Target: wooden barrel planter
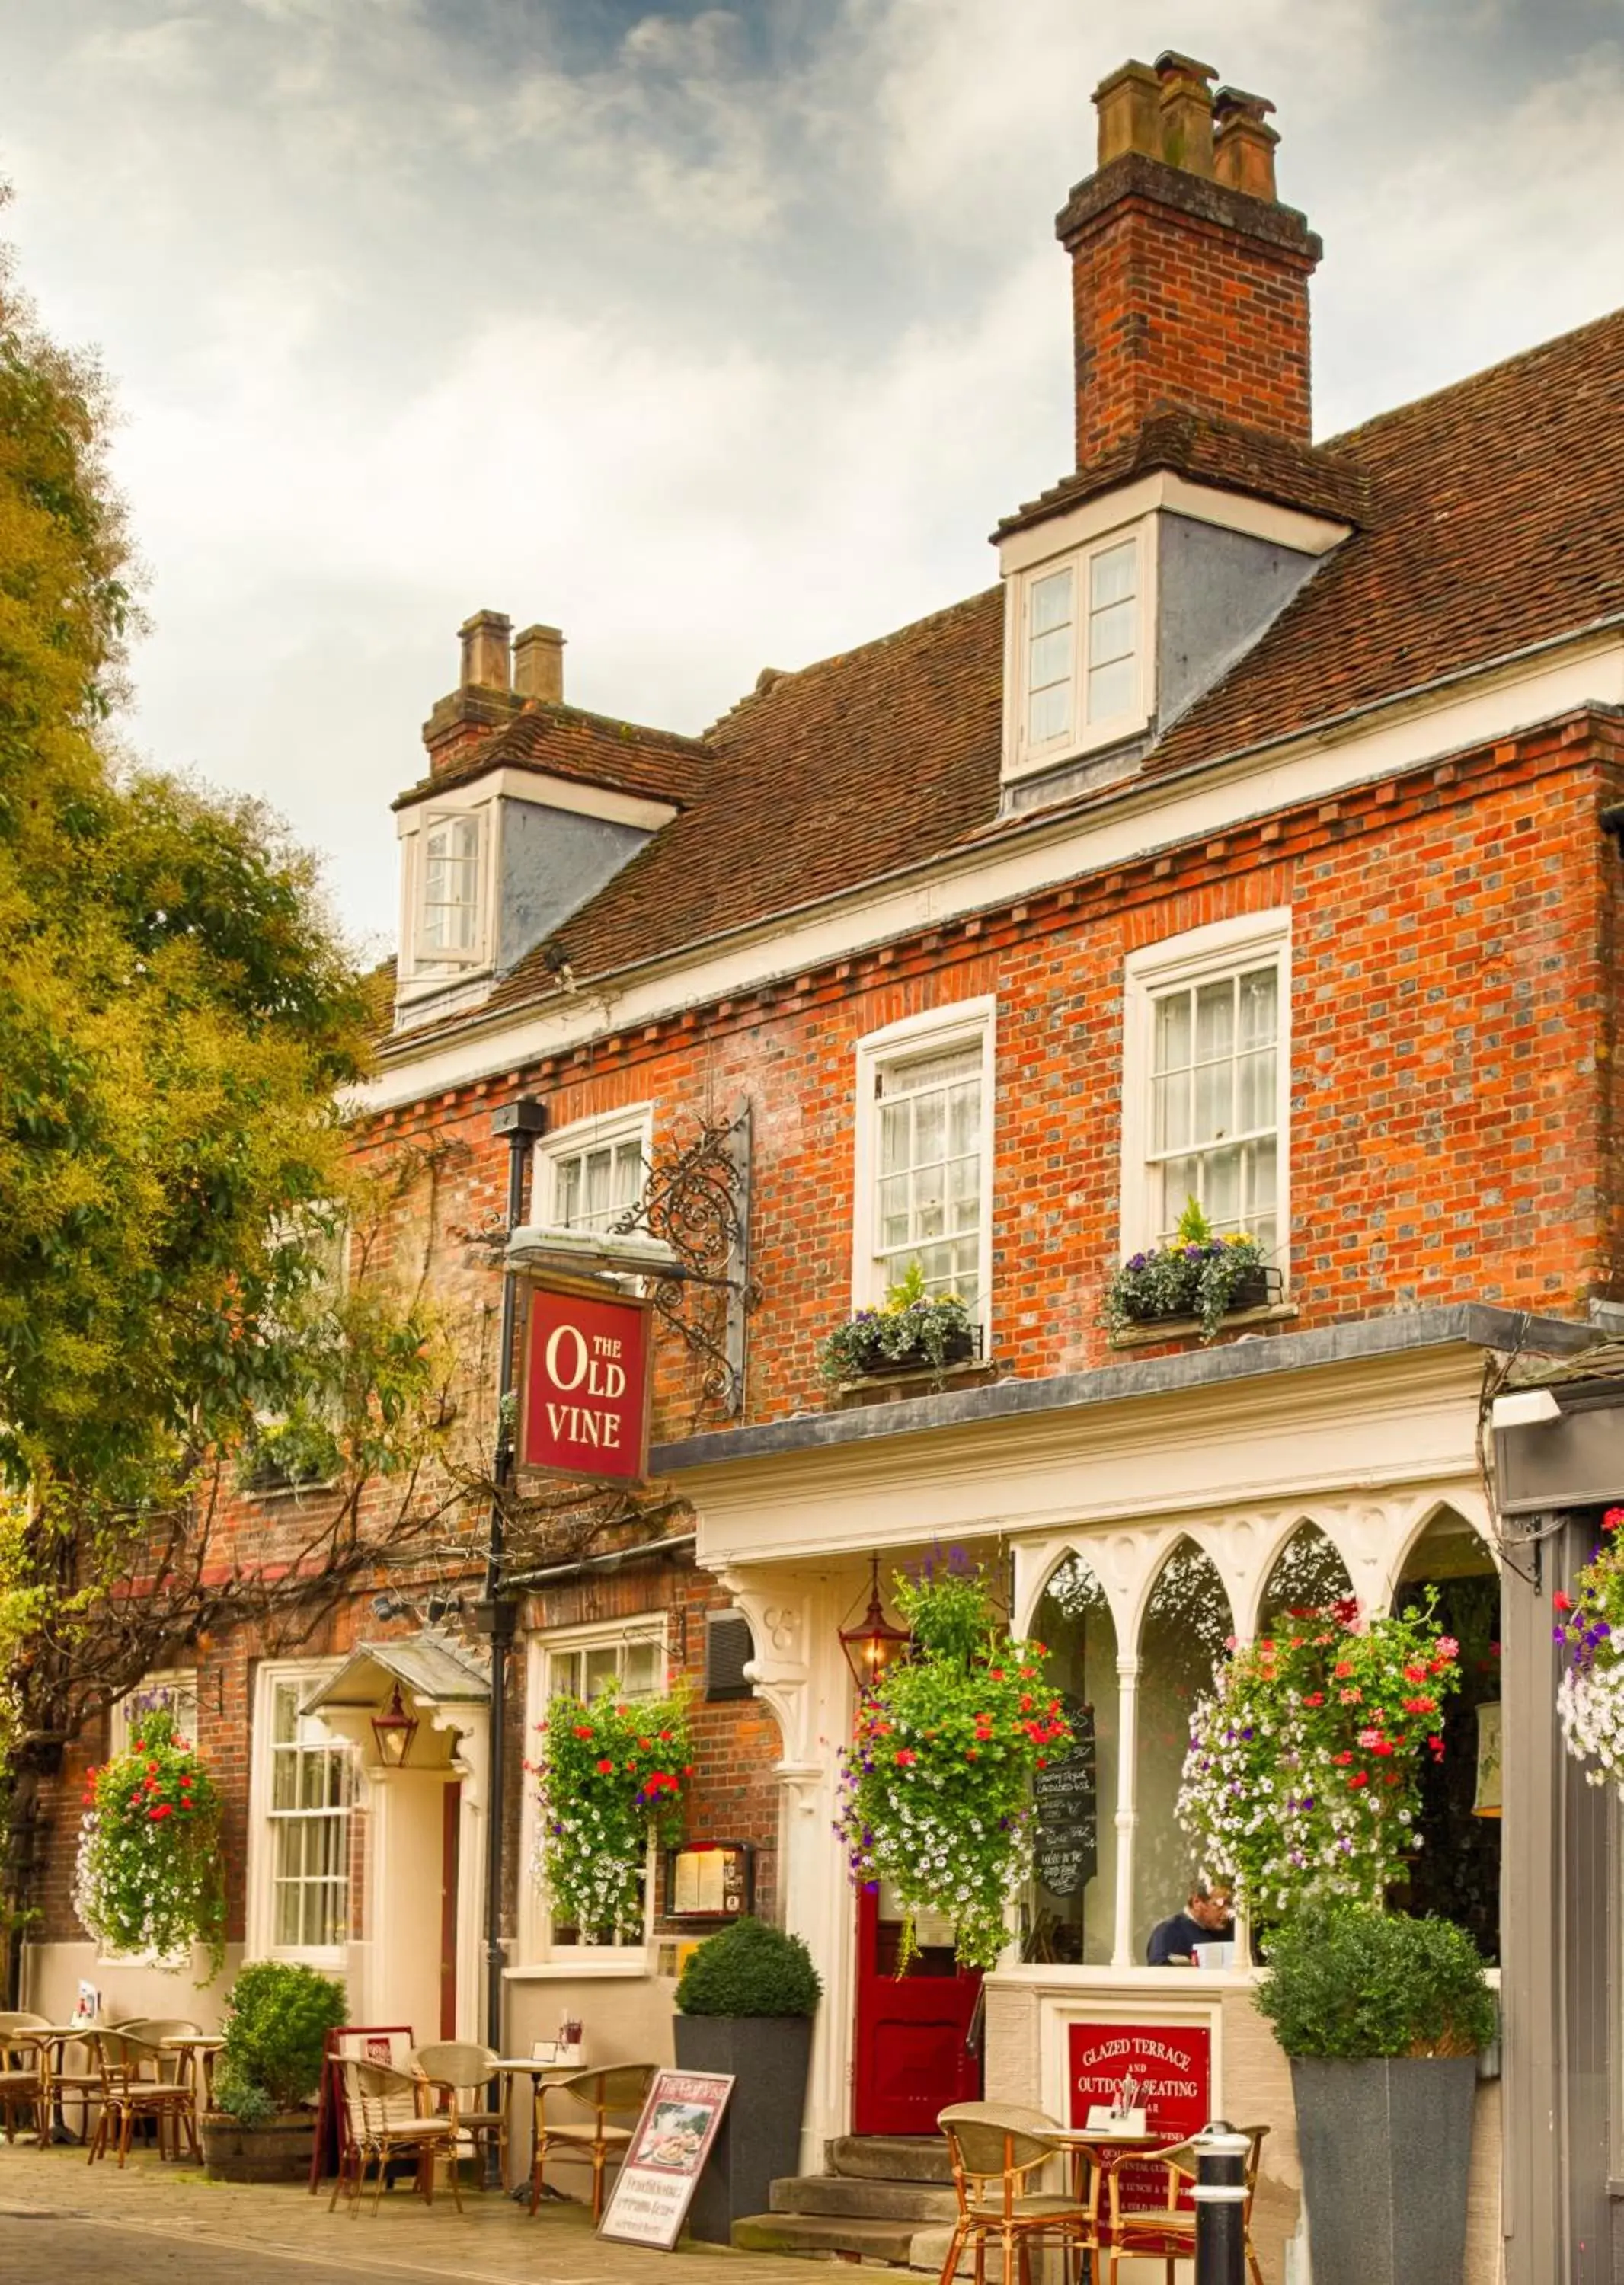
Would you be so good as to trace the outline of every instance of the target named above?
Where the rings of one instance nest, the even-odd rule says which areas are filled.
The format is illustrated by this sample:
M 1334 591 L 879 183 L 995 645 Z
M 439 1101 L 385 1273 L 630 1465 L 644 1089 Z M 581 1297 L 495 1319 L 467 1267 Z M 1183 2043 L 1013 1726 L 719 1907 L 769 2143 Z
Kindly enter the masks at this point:
M 309 2180 L 314 2144 L 315 2115 L 307 2109 L 279 2115 L 261 2124 L 248 2125 L 222 2113 L 206 2113 L 200 2124 L 205 2171 L 210 2180 L 246 2183 L 303 2183 Z

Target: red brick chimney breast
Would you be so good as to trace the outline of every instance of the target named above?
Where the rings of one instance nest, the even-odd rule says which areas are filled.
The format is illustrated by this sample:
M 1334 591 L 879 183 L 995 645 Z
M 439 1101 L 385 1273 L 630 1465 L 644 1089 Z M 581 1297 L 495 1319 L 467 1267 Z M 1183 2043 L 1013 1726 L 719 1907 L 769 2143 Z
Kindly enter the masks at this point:
M 1226 87 L 1211 93 L 1212 67 L 1170 51 L 1151 67 L 1130 61 L 1098 88 L 1099 168 L 1073 192 L 1055 226 L 1072 260 L 1078 469 L 1130 441 L 1154 412 L 1173 408 L 1223 419 L 1306 445 L 1311 439 L 1309 282 L 1322 247 L 1300 215 L 1275 198 L 1275 134 L 1267 99 Z

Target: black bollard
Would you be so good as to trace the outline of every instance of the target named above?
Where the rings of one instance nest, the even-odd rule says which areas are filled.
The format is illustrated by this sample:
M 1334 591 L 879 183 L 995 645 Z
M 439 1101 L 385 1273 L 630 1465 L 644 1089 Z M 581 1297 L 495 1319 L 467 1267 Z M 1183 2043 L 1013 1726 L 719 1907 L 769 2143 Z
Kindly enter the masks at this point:
M 1250 2146 L 1248 2136 L 1235 2132 L 1224 2121 L 1215 2119 L 1196 2138 L 1197 2180 L 1190 2194 L 1196 2206 L 1195 2269 L 1196 2285 L 1245 2285 L 1244 2265 L 1245 2171 Z

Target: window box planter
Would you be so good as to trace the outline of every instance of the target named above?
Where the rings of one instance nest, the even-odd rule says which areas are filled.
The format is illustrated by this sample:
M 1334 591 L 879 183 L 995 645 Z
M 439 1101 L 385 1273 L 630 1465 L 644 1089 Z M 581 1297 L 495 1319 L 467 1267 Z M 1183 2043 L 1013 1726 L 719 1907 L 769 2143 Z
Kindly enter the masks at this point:
M 981 1355 L 983 1332 L 963 1301 L 954 1295 L 930 1296 L 926 1292 L 922 1271 L 914 1264 L 898 1284 L 890 1287 L 883 1307 L 861 1310 L 827 1336 L 820 1348 L 819 1367 L 823 1380 L 834 1390 L 861 1378 L 942 1373 L 946 1368 L 977 1360 Z
M 938 1371 L 945 1368 L 980 1360 L 984 1347 L 982 1327 L 975 1325 L 950 1331 L 944 1339 L 939 1358 L 931 1355 L 922 1340 L 915 1340 L 900 1354 L 886 1355 L 873 1341 L 861 1349 L 850 1368 L 851 1378 L 898 1377 Z
M 1131 1255 L 1111 1276 L 1103 1296 L 1102 1314 L 1110 1333 L 1119 1334 L 1124 1327 L 1196 1319 L 1204 1341 L 1215 1339 L 1226 1317 L 1270 1305 L 1280 1299 L 1281 1273 L 1269 1268 L 1260 1241 L 1244 1233 L 1217 1235 L 1198 1202 L 1191 1197 L 1171 1240 Z
M 1228 1315 L 1280 1304 L 1283 1292 L 1283 1274 L 1277 1269 L 1259 1264 L 1245 1270 L 1231 1287 L 1224 1314 Z M 1157 1300 L 1137 1295 L 1125 1296 L 1122 1312 L 1129 1323 L 1140 1325 L 1181 1320 L 1199 1320 L 1200 1302 L 1192 1282 L 1190 1290 L 1181 1297 Z

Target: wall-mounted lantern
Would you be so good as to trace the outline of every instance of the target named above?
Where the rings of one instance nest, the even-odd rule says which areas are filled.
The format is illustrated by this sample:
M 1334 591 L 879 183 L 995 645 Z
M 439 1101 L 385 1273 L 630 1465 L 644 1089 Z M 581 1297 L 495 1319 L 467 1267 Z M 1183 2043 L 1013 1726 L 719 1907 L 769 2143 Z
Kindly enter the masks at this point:
M 403 1703 L 400 1684 L 396 1682 L 388 1708 L 371 1718 L 381 1763 L 387 1769 L 397 1769 L 405 1765 L 419 1724 L 418 1719 L 407 1711 Z

